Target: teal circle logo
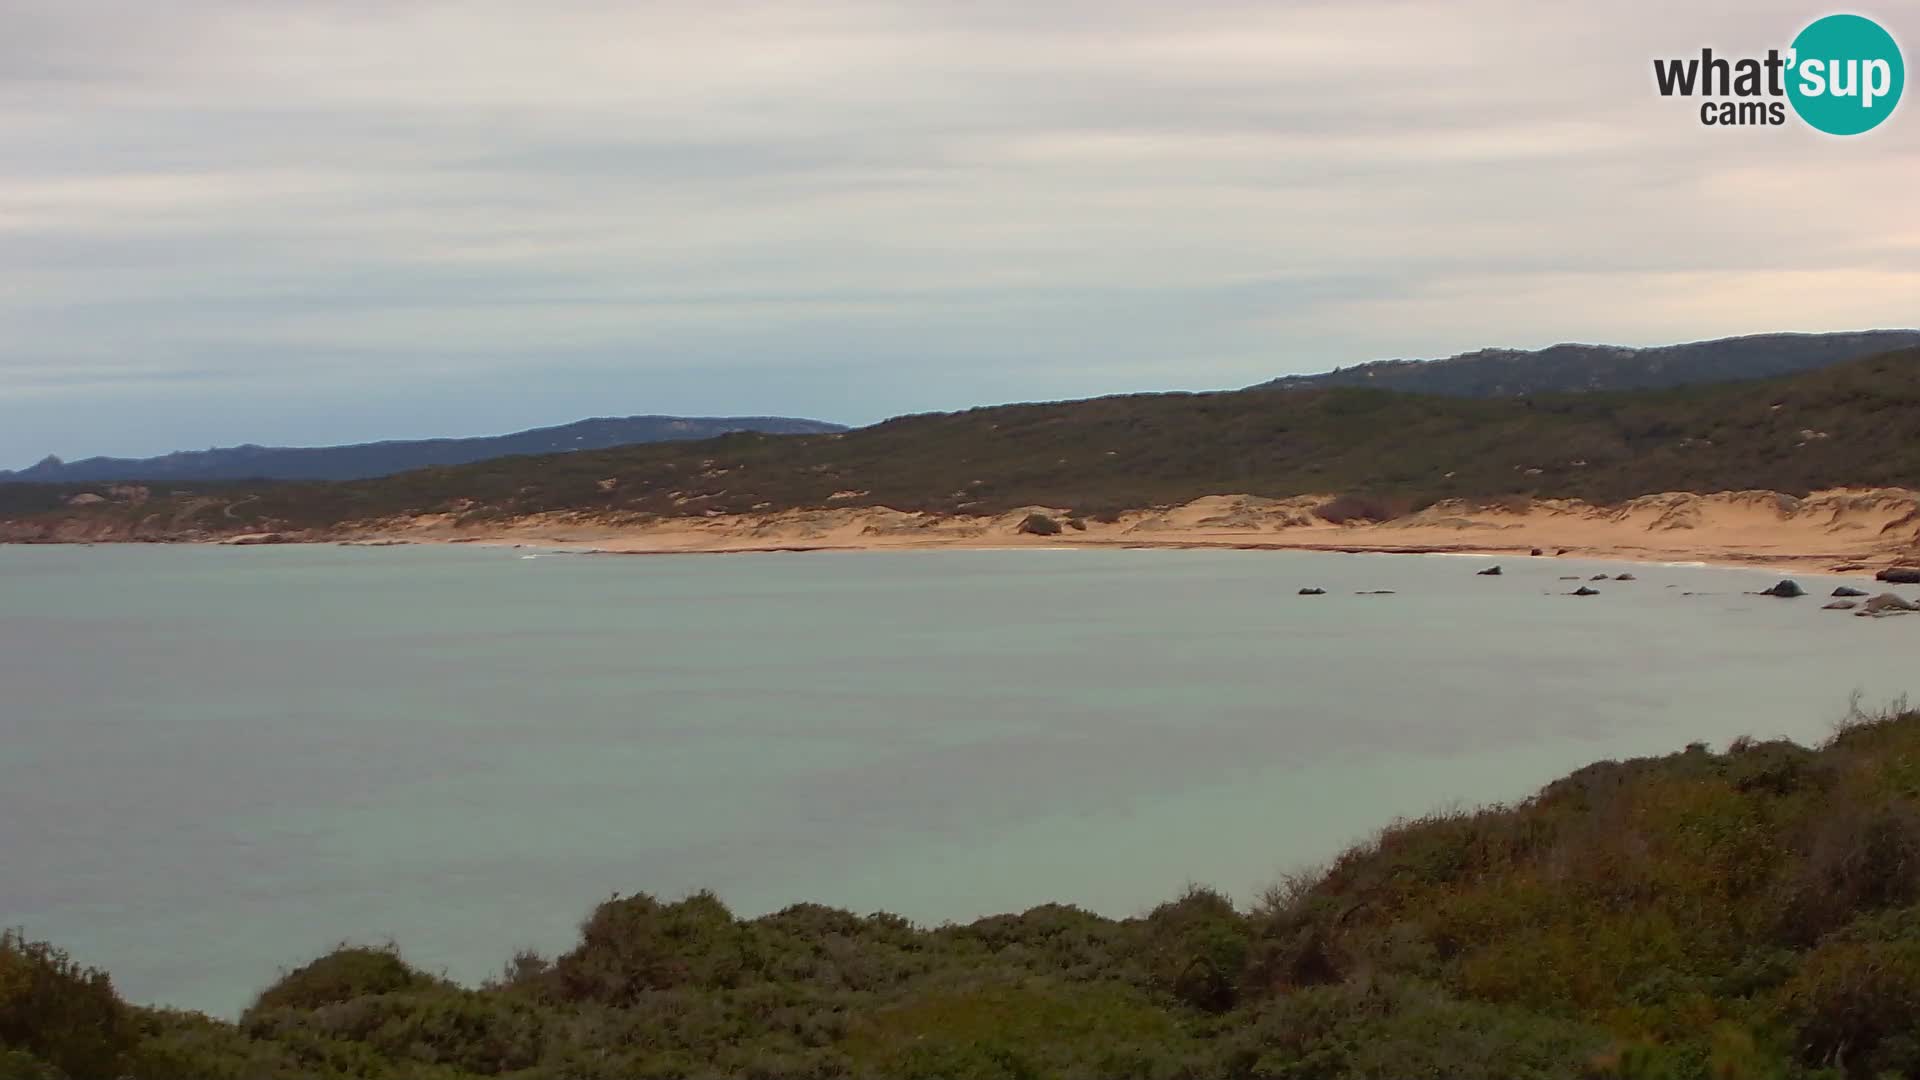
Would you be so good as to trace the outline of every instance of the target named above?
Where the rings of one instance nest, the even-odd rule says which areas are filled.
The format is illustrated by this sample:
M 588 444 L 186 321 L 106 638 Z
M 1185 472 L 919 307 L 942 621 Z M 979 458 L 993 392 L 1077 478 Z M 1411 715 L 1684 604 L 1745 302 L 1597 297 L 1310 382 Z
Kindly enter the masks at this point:
M 1796 113 L 1812 127 L 1832 135 L 1857 135 L 1875 128 L 1895 110 L 1904 88 L 1904 62 L 1898 46 L 1890 34 L 1874 21 L 1858 15 L 1838 14 L 1820 18 L 1803 29 L 1793 41 L 1787 94 Z

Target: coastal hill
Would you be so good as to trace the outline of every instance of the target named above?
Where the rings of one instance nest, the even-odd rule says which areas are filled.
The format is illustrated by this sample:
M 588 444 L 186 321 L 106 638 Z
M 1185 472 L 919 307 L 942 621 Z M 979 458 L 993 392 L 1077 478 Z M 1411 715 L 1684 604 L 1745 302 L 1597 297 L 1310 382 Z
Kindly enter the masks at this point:
M 1577 1080 L 1718 1077 L 1730 1080 L 1858 1080 L 1920 1073 L 1920 713 L 1853 717 L 1821 748 L 1740 739 L 1721 754 L 1699 744 L 1662 758 L 1591 764 L 1517 804 L 1400 822 L 1322 868 L 1286 879 L 1249 906 L 1197 887 L 1139 917 L 1115 920 L 1059 904 L 937 928 L 802 903 L 759 918 L 739 918 L 711 893 L 669 900 L 615 895 L 585 918 L 575 947 L 551 959 L 522 951 L 486 986 L 463 987 L 408 964 L 395 948 L 341 947 L 273 981 L 237 1022 L 125 1004 L 106 974 L 77 964 L 51 945 L 0 934 L 0 1076 L 33 1080 L 126 1076 L 149 1080 L 344 1078 L 872 1077 L 893 1080 L 1026 1080 L 1043 1077 L 1251 1080 L 1471 1076 Z
M 1576 499 L 1607 505 L 1654 493 L 1773 491 L 1795 495 L 1836 488 L 1920 488 L 1920 348 L 1909 348 L 1781 378 L 1653 390 L 1508 398 L 1460 398 L 1357 388 L 1134 395 L 903 417 L 844 433 L 789 436 L 744 431 L 712 439 L 490 460 L 346 482 L 201 485 L 0 484 L 0 541 L 201 540 L 268 532 L 301 540 L 380 536 L 428 519 L 474 533 L 540 515 L 627 529 L 726 518 L 742 521 L 807 508 L 860 509 L 983 517 L 1039 506 L 1093 521 L 1228 493 L 1264 498 L 1345 496 L 1342 518 L 1381 521 L 1441 503 Z
M 739 430 L 785 434 L 845 431 L 845 427 L 820 421 L 774 417 L 678 417 L 649 415 L 618 418 L 594 418 L 559 426 L 532 429 L 499 436 L 388 441 L 325 447 L 271 447 L 248 445 L 179 452 L 143 459 L 96 457 L 70 462 L 51 456 L 18 473 L 0 470 L 0 482 L 69 483 L 131 482 L 180 483 L 247 479 L 340 480 L 374 477 L 425 467 L 464 464 L 498 457 L 601 449 L 642 443 L 704 439 Z
M 1658 347 L 1642 348 L 1564 343 L 1540 350 L 1486 349 L 1437 360 L 1382 360 L 1319 374 L 1279 377 L 1255 388 L 1303 390 L 1341 386 L 1381 388 L 1416 393 L 1472 397 L 1504 397 L 1564 392 L 1611 391 L 1668 387 L 1789 374 L 1920 343 L 1920 330 L 1884 330 L 1851 333 L 1754 335 Z
M 743 432 L 708 440 L 514 458 L 332 484 L 286 484 L 147 491 L 50 485 L 0 485 L 0 538 L 199 539 L 258 531 L 303 530 L 314 539 L 351 531 L 354 525 L 432 514 L 477 527 L 553 511 L 620 521 L 764 514 L 807 507 L 872 508 L 986 516 L 1038 504 L 1092 519 L 1226 492 L 1276 498 L 1331 492 L 1369 500 L 1358 515 L 1375 519 L 1455 499 L 1577 498 L 1605 504 L 1650 493 L 1772 490 L 1795 494 L 1836 487 L 1920 487 L 1920 347 L 1776 379 L 1644 391 L 1473 399 L 1352 388 L 1127 396 L 904 417 L 847 433 L 783 436 Z

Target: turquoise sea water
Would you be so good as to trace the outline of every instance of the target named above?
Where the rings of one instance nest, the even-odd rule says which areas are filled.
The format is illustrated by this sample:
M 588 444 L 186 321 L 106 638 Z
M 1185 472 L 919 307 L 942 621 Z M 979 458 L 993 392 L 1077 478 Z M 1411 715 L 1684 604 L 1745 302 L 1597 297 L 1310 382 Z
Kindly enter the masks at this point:
M 744 915 L 806 899 L 936 923 L 1058 900 L 1125 916 L 1202 881 L 1246 899 L 1280 873 L 1326 857 L 1402 814 L 1517 797 L 1585 762 L 1749 734 L 1822 738 L 1856 691 L 1876 703 L 1913 689 L 1920 618 L 1871 620 L 1746 594 L 1777 579 L 1761 572 L 1507 558 L 1502 578 L 1474 576 L 1490 560 L 1260 552 L 1031 550 L 663 557 L 549 556 L 485 548 L 0 548 L 0 920 L 108 968 L 129 997 L 232 1014 L 278 972 L 340 941 L 396 941 L 414 963 L 473 982 L 498 969 L 516 947 L 562 950 L 589 906 L 617 891 L 675 896 L 710 887 Z M 1600 570 L 1638 574 L 1587 599 L 1559 595 Z M 1837 579 L 1800 578 L 1817 595 Z

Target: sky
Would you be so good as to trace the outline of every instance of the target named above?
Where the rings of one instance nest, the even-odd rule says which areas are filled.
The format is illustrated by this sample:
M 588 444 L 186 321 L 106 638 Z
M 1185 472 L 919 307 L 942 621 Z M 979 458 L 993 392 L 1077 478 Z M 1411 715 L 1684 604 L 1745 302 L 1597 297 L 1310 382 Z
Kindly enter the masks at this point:
M 1875 133 L 1841 140 L 1802 127 L 1703 128 L 1695 104 L 1656 95 L 1651 60 L 1716 52 L 1761 55 L 1828 10 L 1797 3 L 1188 0 L 688 0 L 0 0 L 0 469 L 57 455 L 139 455 L 244 442 L 289 445 L 499 432 L 605 414 L 783 414 L 861 424 L 899 413 L 1140 390 L 1223 388 L 1369 360 L 1581 341 L 1645 345 L 1776 330 L 1818 331 L 1920 325 L 1920 103 L 1909 102 Z M 1877 15 L 1916 62 L 1920 10 L 1883 0 Z

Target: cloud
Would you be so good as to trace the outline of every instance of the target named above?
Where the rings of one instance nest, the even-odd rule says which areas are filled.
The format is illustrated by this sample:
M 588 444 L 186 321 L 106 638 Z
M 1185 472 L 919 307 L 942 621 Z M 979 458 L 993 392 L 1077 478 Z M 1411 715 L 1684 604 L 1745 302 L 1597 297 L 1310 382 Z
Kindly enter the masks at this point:
M 0 463 L 244 441 L 291 443 L 485 431 L 612 412 L 784 412 L 862 423 L 895 412 L 1122 390 L 1219 387 L 1373 358 L 1580 339 L 1646 343 L 1740 332 L 1910 324 L 1920 235 L 1904 223 L 1920 150 L 1910 116 L 1860 140 L 1828 140 L 1798 128 L 1712 131 L 1652 90 L 1650 59 L 1699 49 L 1761 50 L 1786 40 L 1812 13 L 1782 2 L 1674 11 L 1646 0 L 1575 9 L 1505 0 L 1405 3 L 798 1 L 792 3 L 370 0 L 0 0 Z

